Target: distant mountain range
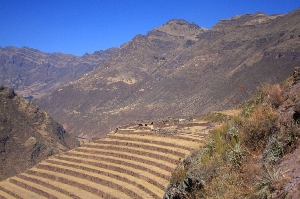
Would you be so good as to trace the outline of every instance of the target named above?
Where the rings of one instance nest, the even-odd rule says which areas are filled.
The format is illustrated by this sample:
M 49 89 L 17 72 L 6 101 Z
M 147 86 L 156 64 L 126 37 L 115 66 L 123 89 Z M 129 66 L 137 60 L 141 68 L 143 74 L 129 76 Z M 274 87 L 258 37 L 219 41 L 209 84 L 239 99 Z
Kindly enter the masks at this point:
M 0 77 L 1 83 L 14 89 L 21 95 L 30 99 L 37 98 L 49 93 L 57 89 L 66 83 L 68 83 L 80 77 L 84 74 L 93 70 L 101 65 L 115 50 L 114 47 L 105 51 L 97 51 L 92 54 L 86 54 L 80 57 L 74 55 L 58 53 L 54 53 L 50 54 L 26 47 L 21 48 L 9 47 L 4 48 L 0 48 Z
M 101 51 L 79 57 L 59 53 L 47 54 L 33 49 L 8 47 L 0 49 L 0 83 L 13 87 L 20 95 L 30 98 L 63 125 L 68 132 L 90 138 L 103 136 L 117 127 L 139 120 L 167 117 L 193 117 L 202 115 L 210 111 L 232 107 L 246 99 L 256 87 L 267 82 L 272 83 L 279 82 L 286 78 L 293 72 L 293 68 L 300 65 L 300 9 L 284 15 L 267 15 L 263 13 L 247 14 L 220 21 L 210 29 L 204 29 L 195 24 L 182 20 L 172 20 L 161 26 L 150 31 L 145 35 L 137 35 L 132 40 L 118 48 Z

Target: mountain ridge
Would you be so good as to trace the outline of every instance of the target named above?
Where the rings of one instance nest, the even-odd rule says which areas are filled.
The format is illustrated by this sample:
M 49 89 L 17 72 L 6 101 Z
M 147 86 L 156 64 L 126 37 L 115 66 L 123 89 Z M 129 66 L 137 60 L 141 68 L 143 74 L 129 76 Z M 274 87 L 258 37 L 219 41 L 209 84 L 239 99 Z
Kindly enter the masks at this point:
M 49 112 L 56 120 L 60 121 L 68 131 L 77 135 L 90 138 L 104 135 L 115 128 L 139 119 L 151 119 L 171 116 L 178 117 L 189 117 L 202 115 L 213 110 L 231 107 L 245 99 L 249 96 L 254 88 L 265 82 L 275 83 L 285 79 L 299 63 L 298 55 L 299 51 L 299 9 L 284 15 L 268 15 L 260 13 L 242 15 L 222 20 L 210 29 L 205 29 L 193 23 L 189 23 L 184 20 L 171 20 L 159 27 L 149 31 L 146 35 L 138 35 L 115 51 L 97 67 L 62 87 L 58 88 L 38 99 L 33 101 Z
M 276 15 L 268 16 L 260 13 L 240 16 L 218 23 L 208 31 L 198 27 L 198 34 L 193 34 L 194 40 L 192 40 L 189 33 L 187 37 L 179 36 L 182 32 L 178 26 L 179 33 L 167 34 L 159 30 L 164 29 L 175 31 L 173 21 L 151 31 L 145 35 L 138 35 L 119 49 L 98 68 L 87 75 L 62 88 L 62 92 L 55 92 L 36 101 L 42 107 L 49 111 L 57 119 L 70 128 L 70 132 L 89 137 L 104 135 L 115 128 L 138 119 L 148 119 L 172 116 L 177 117 L 189 117 L 198 116 L 214 110 L 230 107 L 248 97 L 254 88 L 265 82 L 273 83 L 282 81 L 292 73 L 294 67 L 300 64 L 298 57 L 299 50 L 299 25 L 297 21 L 299 17 L 299 9 L 286 15 Z M 88 130 L 77 128 L 75 123 L 86 123 Z M 64 98 L 68 102 L 63 105 L 58 105 Z M 276 54 L 280 57 L 276 59 L 269 54 Z M 189 25 L 183 23 L 182 27 L 188 29 Z M 280 52 L 287 56 L 279 56 Z M 293 53 L 297 55 L 291 59 Z
M 74 80 L 86 73 L 91 71 L 98 67 L 114 52 L 115 48 L 108 49 L 105 51 L 96 51 L 92 54 L 86 54 L 82 56 L 77 56 L 69 54 L 57 53 L 45 53 L 38 50 L 26 47 L 18 48 L 12 47 L 0 48 L 0 58 L 1 62 L 0 69 L 0 73 L 1 83 L 15 89 L 17 93 L 29 99 L 38 98 L 58 88 L 64 84 Z

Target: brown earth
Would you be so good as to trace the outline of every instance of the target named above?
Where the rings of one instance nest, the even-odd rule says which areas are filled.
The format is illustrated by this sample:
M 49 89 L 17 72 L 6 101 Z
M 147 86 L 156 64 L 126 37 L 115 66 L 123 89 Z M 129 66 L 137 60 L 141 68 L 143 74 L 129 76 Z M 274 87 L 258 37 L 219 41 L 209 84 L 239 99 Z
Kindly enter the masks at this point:
M 16 95 L 13 89 L 5 87 L 0 84 L 0 163 L 0 180 L 7 178 L 23 171 L 54 154 L 69 150 L 79 145 L 78 141 L 72 136 L 66 133 L 62 126 L 55 121 L 45 112 L 32 103 Z
M 209 129 L 213 126 L 212 122 L 208 127 L 204 121 L 198 122 L 191 122 L 187 121 L 183 124 L 173 120 L 167 119 L 165 120 L 156 122 L 159 127 L 155 127 L 154 122 L 150 123 L 144 122 L 141 126 L 141 123 L 131 126 L 124 127 L 108 134 L 105 138 L 99 139 L 67 152 L 52 157 L 39 163 L 34 167 L 4 181 L 0 182 L 0 197 L 7 198 L 113 198 L 162 198 L 172 172 L 180 161 L 190 154 L 190 152 L 200 147 L 203 137 L 207 134 Z M 164 132 L 158 132 L 172 125 L 178 125 L 179 130 L 186 125 L 190 127 L 199 126 L 204 126 L 204 128 L 194 133 L 189 133 L 183 129 L 180 133 L 168 130 Z M 157 123 L 163 123 L 164 127 Z

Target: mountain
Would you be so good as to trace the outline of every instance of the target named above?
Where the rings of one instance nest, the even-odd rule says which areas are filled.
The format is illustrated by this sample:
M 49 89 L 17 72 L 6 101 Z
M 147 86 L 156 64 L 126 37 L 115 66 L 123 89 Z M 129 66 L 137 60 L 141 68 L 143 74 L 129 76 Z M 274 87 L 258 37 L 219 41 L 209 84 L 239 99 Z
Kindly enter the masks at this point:
M 140 117 L 136 117 L 138 109 L 144 109 L 144 104 L 138 105 L 137 110 L 131 107 L 135 107 L 138 99 L 152 88 L 152 84 L 156 84 L 168 74 L 173 72 L 177 66 L 175 64 L 179 59 L 182 63 L 185 58 L 180 56 L 182 52 L 196 41 L 196 36 L 206 30 L 194 24 L 191 24 L 183 20 L 172 20 L 162 26 L 151 31 L 145 36 L 141 35 L 137 35 L 133 40 L 125 44 L 119 49 L 105 62 L 99 68 L 64 87 L 57 90 L 50 95 L 45 96 L 41 99 L 35 102 L 50 111 L 53 116 L 58 118 L 65 117 L 61 122 L 69 132 L 89 137 L 98 136 L 100 131 L 105 130 L 102 135 L 120 125 L 126 124 L 133 121 L 137 118 L 144 118 L 144 115 L 139 114 Z M 80 122 L 85 129 L 84 132 L 73 125 Z M 165 63 L 173 62 L 174 67 L 163 67 Z M 66 103 L 61 104 L 62 98 Z M 94 136 L 87 136 L 86 131 L 89 134 Z M 183 34 L 187 34 L 187 38 L 184 37 Z M 145 116 L 148 117 L 148 112 Z M 149 112 L 149 110 L 144 111 Z
M 12 176 L 25 170 L 26 169 L 31 167 L 50 156 L 73 148 L 79 145 L 78 141 L 64 130 L 62 126 L 55 121 L 45 112 L 32 103 L 16 95 L 13 89 L 0 85 L 0 157 L 1 161 L 0 168 L 0 180 Z
M 200 116 L 210 111 L 231 107 L 247 98 L 256 87 L 267 82 L 272 83 L 280 82 L 291 74 L 294 67 L 300 65 L 300 9 L 284 15 L 267 15 L 263 13 L 247 14 L 220 21 L 215 26 L 208 30 L 183 20 L 172 20 L 161 26 L 150 31 L 145 35 L 138 35 L 115 51 L 102 65 L 84 76 L 35 101 L 40 106 L 46 110 L 70 132 L 85 137 L 90 137 L 102 136 L 119 126 L 125 125 L 138 119 L 162 118 L 167 116 L 180 117 Z
M 81 57 L 68 54 L 56 53 L 46 53 L 26 47 L 20 48 L 10 47 L 0 48 L 0 83 L 1 83 L 15 89 L 18 94 L 31 100 L 42 96 L 50 92 L 51 92 L 65 84 L 78 78 L 84 74 L 93 70 L 101 65 L 116 49 L 112 48 L 105 51 L 97 51 L 92 54 L 87 53 Z

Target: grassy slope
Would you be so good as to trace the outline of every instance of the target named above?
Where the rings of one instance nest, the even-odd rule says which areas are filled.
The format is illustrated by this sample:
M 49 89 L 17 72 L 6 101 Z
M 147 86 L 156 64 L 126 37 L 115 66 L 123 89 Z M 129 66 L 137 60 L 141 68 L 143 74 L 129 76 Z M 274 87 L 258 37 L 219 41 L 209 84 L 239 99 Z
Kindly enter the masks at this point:
M 299 197 L 299 193 L 292 188 L 291 181 L 295 184 L 299 183 L 295 178 L 295 168 L 292 173 L 289 167 L 292 158 L 299 157 L 299 150 L 295 150 L 299 145 L 298 137 L 299 137 L 298 113 L 297 103 L 300 99 L 298 95 L 300 84 L 292 84 L 292 77 L 280 85 L 264 85 L 259 90 L 252 98 L 240 106 L 243 111 L 231 118 L 220 113 L 207 114 L 206 119 L 220 121 L 224 122 L 219 128 L 212 131 L 210 136 L 207 138 L 205 147 L 185 159 L 173 173 L 169 188 L 166 193 L 165 198 L 275 198 L 282 198 L 290 196 Z M 296 162 L 293 167 L 298 168 Z

